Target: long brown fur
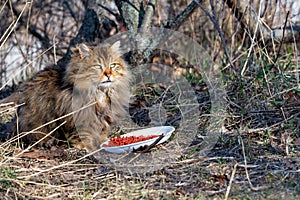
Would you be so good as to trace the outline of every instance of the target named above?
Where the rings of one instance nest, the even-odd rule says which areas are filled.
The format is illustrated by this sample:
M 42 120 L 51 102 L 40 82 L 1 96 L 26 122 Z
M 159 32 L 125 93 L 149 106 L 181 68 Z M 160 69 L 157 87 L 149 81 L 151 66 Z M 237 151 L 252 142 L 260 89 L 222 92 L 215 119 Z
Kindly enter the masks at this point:
M 58 66 L 51 66 L 36 74 L 32 79 L 21 86 L 18 92 L 7 98 L 6 101 L 13 99 L 17 104 L 26 103 L 18 108 L 17 115 L 9 138 L 23 132 L 35 131 L 22 138 L 25 144 L 30 144 L 42 139 L 39 145 L 52 145 L 56 139 L 66 139 L 75 146 L 80 147 L 84 147 L 91 152 L 98 149 L 101 143 L 106 140 L 111 124 L 118 121 L 122 117 L 126 115 L 130 92 L 129 87 L 130 74 L 127 69 L 127 65 L 124 60 L 120 57 L 119 42 L 117 42 L 111 46 L 101 46 L 93 47 L 82 44 L 72 50 L 73 55 L 69 63 L 66 68 Z M 52 132 L 50 136 L 46 137 L 44 136 Z

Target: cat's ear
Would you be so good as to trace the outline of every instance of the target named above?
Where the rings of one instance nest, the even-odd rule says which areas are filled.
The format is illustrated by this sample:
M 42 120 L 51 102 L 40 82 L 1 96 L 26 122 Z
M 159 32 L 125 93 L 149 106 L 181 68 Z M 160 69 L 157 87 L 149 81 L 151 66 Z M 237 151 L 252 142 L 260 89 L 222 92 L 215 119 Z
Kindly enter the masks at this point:
M 82 58 L 87 57 L 91 55 L 92 48 L 82 43 L 83 44 L 81 44 L 78 46 L 71 49 L 72 53 L 81 57 Z
M 120 46 L 120 41 L 118 41 L 113 44 L 111 46 L 112 51 L 118 54 L 118 55 L 122 55 L 123 54 L 121 49 Z

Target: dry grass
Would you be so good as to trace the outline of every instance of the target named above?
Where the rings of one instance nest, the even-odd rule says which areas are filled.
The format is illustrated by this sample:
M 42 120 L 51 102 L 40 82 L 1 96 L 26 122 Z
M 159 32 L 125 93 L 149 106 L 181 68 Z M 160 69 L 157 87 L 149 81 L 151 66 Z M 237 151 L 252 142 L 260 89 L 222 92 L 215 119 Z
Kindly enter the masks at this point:
M 73 149 L 53 148 L 49 150 L 33 150 L 17 157 L 13 155 L 20 153 L 20 149 L 12 146 L 6 149 L 2 149 L 1 164 L 1 194 L 6 199 L 16 198 L 21 199 L 43 199 L 123 199 L 127 198 L 134 199 L 153 199 L 162 198 L 167 199 L 174 198 L 189 199 L 193 198 L 198 199 L 214 197 L 218 199 L 231 198 L 246 198 L 255 199 L 259 198 L 280 199 L 296 199 L 300 190 L 298 183 L 300 181 L 299 174 L 299 155 L 293 154 L 285 157 L 282 152 L 271 147 L 255 144 L 255 139 L 249 143 L 249 136 L 245 134 L 239 137 L 232 135 L 223 135 L 219 142 L 207 158 L 198 158 L 194 155 L 183 159 L 160 170 L 143 174 L 131 174 L 127 171 L 120 171 L 106 164 L 95 164 L 90 158 L 83 158 L 85 153 L 79 150 Z
M 16 143 L 7 141 L 0 144 L 0 191 L 1 199 L 300 199 L 300 111 L 300 100 L 298 54 L 298 43 L 283 44 L 279 50 L 279 43 L 262 41 L 241 28 L 239 24 L 226 8 L 222 7 L 217 20 L 225 33 L 225 39 L 234 66 L 229 66 L 217 32 L 209 21 L 207 17 L 199 12 L 195 13 L 180 30 L 198 41 L 209 54 L 215 63 L 219 63 L 227 93 L 226 106 L 227 114 L 222 133 L 214 147 L 206 157 L 199 156 L 200 147 L 197 143 L 187 152 L 173 162 L 167 163 L 162 168 L 145 172 L 133 172 L 116 167 L 110 163 L 98 163 L 86 155 L 85 151 L 67 147 L 53 147 L 49 149 L 41 149 L 34 146 L 26 151 Z M 0 112 L 1 122 L 0 131 L 4 129 L 3 123 L 10 120 L 14 115 L 15 109 L 9 104 L 5 112 L 1 107 Z M 186 77 L 192 82 L 196 82 L 193 87 L 197 92 L 202 91 L 199 95 L 207 95 L 207 91 L 200 80 L 197 84 L 198 76 Z M 149 98 L 157 98 L 148 91 L 143 91 L 143 95 Z M 206 118 L 199 122 L 205 135 Z M 209 101 L 201 112 L 207 114 L 210 108 Z M 6 96 L 9 92 L 2 89 L 0 96 Z M 41 50 L 37 58 L 44 56 Z M 29 67 L 33 62 L 23 66 Z M 28 59 L 24 55 L 24 62 Z M 7 34 L 12 26 L 9 26 Z

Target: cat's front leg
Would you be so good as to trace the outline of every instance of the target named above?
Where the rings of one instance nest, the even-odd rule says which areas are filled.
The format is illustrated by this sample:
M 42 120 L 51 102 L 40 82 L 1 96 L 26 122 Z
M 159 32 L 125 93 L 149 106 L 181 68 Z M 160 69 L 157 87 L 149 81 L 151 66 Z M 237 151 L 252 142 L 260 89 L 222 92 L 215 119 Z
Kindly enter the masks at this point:
M 104 131 L 100 133 L 93 133 L 84 131 L 80 131 L 78 134 L 80 138 L 83 145 L 88 152 L 92 152 L 97 150 L 100 149 L 100 145 L 107 140 L 107 133 L 109 132 Z

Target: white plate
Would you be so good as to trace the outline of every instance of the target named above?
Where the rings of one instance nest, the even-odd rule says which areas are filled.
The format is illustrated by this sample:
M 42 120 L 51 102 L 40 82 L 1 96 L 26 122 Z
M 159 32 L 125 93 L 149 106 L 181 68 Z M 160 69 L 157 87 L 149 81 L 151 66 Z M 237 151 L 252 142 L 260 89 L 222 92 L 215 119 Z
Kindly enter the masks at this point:
M 143 129 L 135 131 L 122 135 L 123 136 L 145 136 L 156 135 L 160 135 L 164 133 L 166 135 L 157 143 L 160 144 L 167 141 L 170 137 L 172 134 L 173 131 L 174 133 L 175 128 L 171 126 L 158 126 L 160 127 L 155 127 Z M 100 145 L 100 148 L 105 150 L 106 151 L 114 153 L 122 153 L 125 151 L 131 151 L 145 145 L 151 145 L 157 138 L 158 137 L 151 139 L 139 142 L 126 145 L 109 147 L 105 147 L 102 145 L 108 144 L 109 140 L 108 140 Z

